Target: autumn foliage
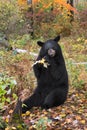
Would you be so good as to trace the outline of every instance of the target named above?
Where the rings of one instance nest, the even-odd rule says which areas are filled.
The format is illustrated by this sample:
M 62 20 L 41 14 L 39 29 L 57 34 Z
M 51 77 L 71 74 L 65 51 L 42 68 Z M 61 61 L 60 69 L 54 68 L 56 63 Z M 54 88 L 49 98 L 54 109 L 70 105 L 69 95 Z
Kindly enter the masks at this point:
M 18 0 L 18 4 L 21 5 L 26 5 L 27 4 L 27 0 Z
M 26 20 L 30 21 L 29 22 L 29 25 L 31 29 L 30 28 L 29 32 L 31 33 L 30 30 L 34 30 L 33 31 L 33 35 L 34 34 L 36 37 L 41 36 L 43 35 L 44 37 L 51 36 L 53 34 L 58 34 L 62 32 L 64 33 L 66 31 L 68 32 L 65 34 L 69 34 L 71 26 L 71 23 L 70 23 L 72 16 L 71 11 L 76 12 L 76 9 L 69 4 L 68 5 L 66 0 L 47 0 L 49 1 L 45 0 L 44 1 L 42 0 L 32 0 L 32 4 L 28 4 L 27 1 L 28 0 L 18 0 L 18 3 L 19 5 L 22 10 L 22 11 L 27 9 L 29 11 L 23 11 L 27 13 L 25 13 Z
M 51 0 L 46 1 L 40 0 L 32 0 L 32 4 L 35 4 L 42 3 L 43 7 L 42 6 L 43 9 L 48 8 L 53 5 L 54 6 L 60 4 L 60 5 L 65 7 L 69 10 L 75 11 L 76 13 L 76 9 L 71 6 L 72 5 L 65 3 L 68 1 L 64 0 L 53 0 L 49 1 Z M 27 0 L 18 0 L 18 4 L 21 5 L 27 5 Z

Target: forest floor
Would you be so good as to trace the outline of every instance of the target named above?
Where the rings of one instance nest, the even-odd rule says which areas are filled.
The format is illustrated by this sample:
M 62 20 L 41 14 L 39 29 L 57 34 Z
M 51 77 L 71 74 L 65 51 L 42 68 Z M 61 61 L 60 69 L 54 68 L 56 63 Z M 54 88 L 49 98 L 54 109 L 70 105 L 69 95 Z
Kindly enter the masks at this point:
M 7 101 L 1 100 L 4 103 L 3 108 L 5 112 L 3 114 L 3 110 L 1 110 L 1 114 L 0 117 L 1 119 L 0 130 L 17 130 L 15 129 L 22 130 L 70 130 L 74 130 L 72 129 L 79 130 L 87 130 L 87 64 L 83 65 L 84 64 L 76 64 L 79 63 L 86 63 L 87 59 L 87 48 L 84 47 L 87 43 L 87 39 L 79 38 L 72 40 L 71 38 L 67 40 L 65 39 L 64 39 L 60 42 L 66 62 L 67 69 L 69 74 L 70 85 L 68 97 L 66 102 L 61 106 L 46 110 L 41 110 L 41 108 L 33 108 L 29 111 L 24 114 L 22 114 L 22 122 L 20 128 L 17 127 L 19 127 L 19 123 L 17 121 L 16 125 L 12 124 L 9 123 L 13 110 L 15 100 L 12 96 L 12 94 L 16 93 L 18 97 L 19 96 L 22 96 L 22 98 L 25 98 L 25 95 L 29 96 L 32 92 L 36 85 L 36 81 L 35 77 L 33 73 L 32 65 L 36 59 L 36 55 L 33 55 L 38 53 L 39 48 L 35 45 L 37 41 L 32 41 L 32 45 L 31 43 L 21 47 L 21 46 L 18 45 L 17 47 L 27 50 L 33 53 L 35 53 L 32 55 L 29 55 L 29 53 L 21 53 L 19 54 L 15 51 L 6 51 L 5 49 L 1 49 L 0 52 L 0 74 L 1 78 L 3 73 L 5 79 L 5 75 L 9 76 L 10 77 L 14 77 L 14 78 L 17 83 L 16 85 L 15 83 L 15 87 L 12 92 L 12 93 L 8 94 L 3 94 L 5 98 L 10 98 L 10 102 L 9 100 L 7 104 Z M 0 80 L 0 85 L 4 84 L 5 85 L 6 85 L 8 81 L 6 78 L 6 82 L 4 82 Z M 9 85 L 7 85 L 6 92 L 8 89 Z M 4 97 L 0 95 L 0 99 Z M 3 121 L 7 123 L 3 125 Z M 22 125 L 26 124 L 25 125 L 25 126 Z M 26 93 L 28 94 L 23 94 Z

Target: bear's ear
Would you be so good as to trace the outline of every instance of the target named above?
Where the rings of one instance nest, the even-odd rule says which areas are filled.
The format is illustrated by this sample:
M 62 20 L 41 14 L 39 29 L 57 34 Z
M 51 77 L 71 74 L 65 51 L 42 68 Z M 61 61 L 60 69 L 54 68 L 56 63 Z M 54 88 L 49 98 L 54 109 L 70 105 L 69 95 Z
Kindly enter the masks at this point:
M 53 40 L 57 42 L 60 40 L 60 35 L 58 36 Z
M 37 41 L 37 44 L 42 47 L 44 43 L 45 42 Z

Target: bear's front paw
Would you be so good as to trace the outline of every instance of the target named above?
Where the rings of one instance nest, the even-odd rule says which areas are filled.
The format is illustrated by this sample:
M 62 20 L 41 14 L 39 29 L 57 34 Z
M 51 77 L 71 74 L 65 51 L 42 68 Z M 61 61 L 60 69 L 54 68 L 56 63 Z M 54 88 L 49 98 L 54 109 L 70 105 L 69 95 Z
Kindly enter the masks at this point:
M 46 68 L 50 65 L 47 60 L 47 59 L 44 58 L 46 57 L 42 58 L 43 59 L 37 61 L 32 65 L 35 66 L 42 67 Z
M 40 61 L 41 60 L 36 61 L 32 66 L 32 67 L 36 67 L 39 68 L 43 66 L 41 62 Z

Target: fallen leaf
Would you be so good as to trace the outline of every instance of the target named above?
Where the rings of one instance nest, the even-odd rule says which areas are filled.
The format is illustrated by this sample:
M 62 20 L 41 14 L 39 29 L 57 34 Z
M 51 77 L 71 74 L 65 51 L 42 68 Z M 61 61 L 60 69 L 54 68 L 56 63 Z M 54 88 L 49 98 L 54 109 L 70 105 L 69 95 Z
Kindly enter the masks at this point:
M 30 111 L 27 111 L 25 115 L 28 116 L 30 115 Z
M 12 108 L 9 112 L 9 114 L 12 114 L 13 112 Z
M 86 121 L 85 120 L 81 120 L 80 122 L 85 125 Z

